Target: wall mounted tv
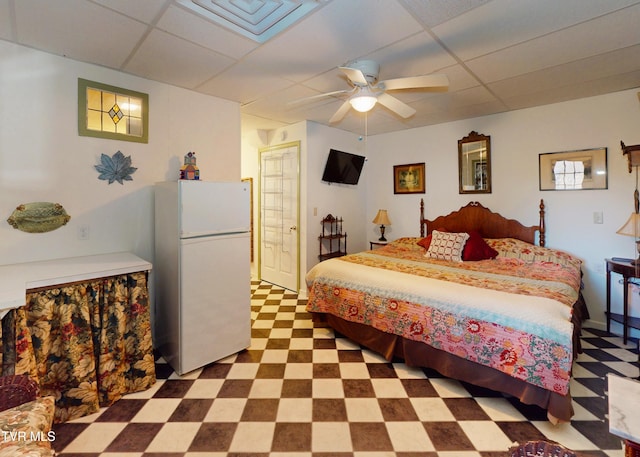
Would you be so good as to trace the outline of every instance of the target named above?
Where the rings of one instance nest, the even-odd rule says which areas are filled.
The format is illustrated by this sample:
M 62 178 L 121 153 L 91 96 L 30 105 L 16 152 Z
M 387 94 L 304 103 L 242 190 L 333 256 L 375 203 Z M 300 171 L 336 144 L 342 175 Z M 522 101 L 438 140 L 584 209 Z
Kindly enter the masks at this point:
M 331 148 L 329 154 L 325 167 L 322 180 L 327 182 L 349 184 L 353 185 L 357 184 L 365 161 L 365 157 L 337 150 Z

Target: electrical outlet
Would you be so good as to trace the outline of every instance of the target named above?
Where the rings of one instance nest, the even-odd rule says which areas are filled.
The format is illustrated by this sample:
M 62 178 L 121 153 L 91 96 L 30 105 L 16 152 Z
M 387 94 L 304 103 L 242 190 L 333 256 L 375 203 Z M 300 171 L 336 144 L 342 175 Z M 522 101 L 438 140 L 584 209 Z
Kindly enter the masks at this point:
M 88 240 L 89 238 L 90 230 L 89 225 L 82 225 L 78 227 L 78 239 L 81 240 Z

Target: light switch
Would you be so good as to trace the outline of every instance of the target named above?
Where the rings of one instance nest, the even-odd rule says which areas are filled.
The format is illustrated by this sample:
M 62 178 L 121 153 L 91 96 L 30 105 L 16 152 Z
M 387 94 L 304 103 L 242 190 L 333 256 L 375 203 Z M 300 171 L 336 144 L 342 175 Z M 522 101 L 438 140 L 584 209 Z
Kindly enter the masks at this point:
M 593 213 L 593 220 L 594 224 L 603 224 L 603 212 L 601 211 L 597 211 Z

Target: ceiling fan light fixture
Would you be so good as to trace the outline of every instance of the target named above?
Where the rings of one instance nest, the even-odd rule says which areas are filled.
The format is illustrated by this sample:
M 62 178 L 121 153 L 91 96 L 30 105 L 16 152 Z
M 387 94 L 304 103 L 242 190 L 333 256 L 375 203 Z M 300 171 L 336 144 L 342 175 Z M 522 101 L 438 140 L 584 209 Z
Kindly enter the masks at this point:
M 367 112 L 371 110 L 375 105 L 378 99 L 374 96 L 369 94 L 363 94 L 353 96 L 349 99 L 350 103 L 355 110 L 361 112 Z

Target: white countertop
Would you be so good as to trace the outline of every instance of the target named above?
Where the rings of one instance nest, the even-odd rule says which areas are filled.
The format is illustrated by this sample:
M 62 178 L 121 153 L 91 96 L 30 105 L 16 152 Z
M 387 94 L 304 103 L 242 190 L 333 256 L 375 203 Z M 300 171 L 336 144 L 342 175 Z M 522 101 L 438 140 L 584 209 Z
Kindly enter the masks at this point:
M 637 443 L 640 442 L 640 417 L 638 414 L 638 406 L 640 399 L 640 382 L 634 379 L 626 378 L 612 374 L 608 374 L 609 416 L 609 430 L 613 435 L 630 440 Z
M 0 315 L 4 315 L 9 309 L 15 308 L 25 305 L 25 298 L 27 289 L 51 286 L 61 284 L 98 278 L 151 270 L 152 264 L 128 252 L 114 253 L 76 257 L 24 263 L 0 266 Z

